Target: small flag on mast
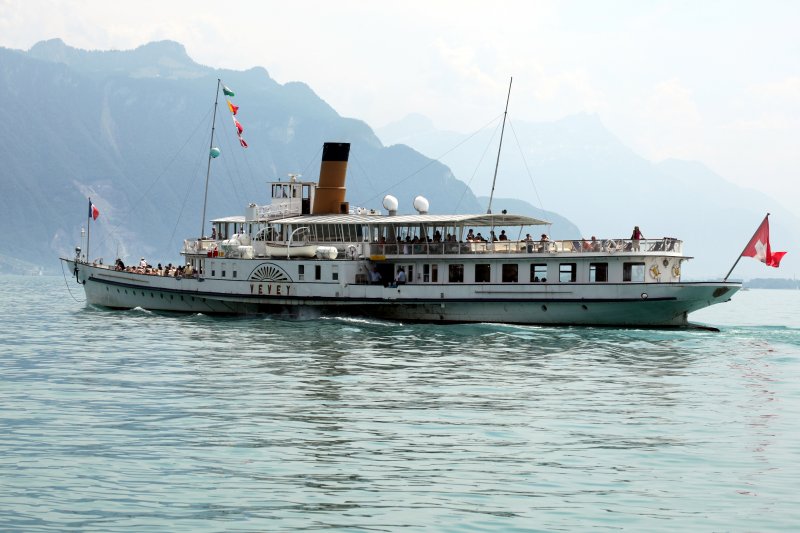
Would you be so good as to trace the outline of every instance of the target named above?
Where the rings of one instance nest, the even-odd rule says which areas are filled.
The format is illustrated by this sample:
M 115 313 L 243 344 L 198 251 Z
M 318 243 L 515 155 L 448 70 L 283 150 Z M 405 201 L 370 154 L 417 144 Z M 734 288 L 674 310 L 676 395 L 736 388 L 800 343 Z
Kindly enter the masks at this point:
M 100 213 L 98 208 L 89 200 L 89 217 L 95 220 L 98 218 Z
M 225 96 L 229 96 L 231 97 L 235 96 L 235 93 L 231 89 L 224 85 L 222 85 L 223 92 Z
M 237 114 L 239 107 L 233 104 L 232 103 L 230 100 L 226 100 L 229 108 L 233 116 L 234 115 L 235 116 Z

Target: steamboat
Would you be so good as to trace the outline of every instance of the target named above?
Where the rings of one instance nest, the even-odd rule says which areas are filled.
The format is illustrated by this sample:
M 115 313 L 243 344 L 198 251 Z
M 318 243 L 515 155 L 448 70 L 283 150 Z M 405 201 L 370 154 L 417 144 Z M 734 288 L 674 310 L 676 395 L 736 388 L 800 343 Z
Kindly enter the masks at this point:
M 383 210 L 352 208 L 346 200 L 345 180 L 350 144 L 324 143 L 318 183 L 296 178 L 270 183 L 268 204 L 249 204 L 242 215 L 212 220 L 212 235 L 185 240 L 181 252 L 185 266 L 176 273 L 141 266 L 130 268 L 82 259 L 79 250 L 74 258 L 61 258 L 84 289 L 88 304 L 120 309 L 139 308 L 177 312 L 241 314 L 260 313 L 345 315 L 404 321 L 449 322 L 495 322 L 515 324 L 669 327 L 688 326 L 690 312 L 727 300 L 742 287 L 738 282 L 682 282 L 682 266 L 690 257 L 683 254 L 683 243 L 675 238 L 635 239 L 551 240 L 530 237 L 547 221 L 505 213 L 449 215 L 428 214 L 428 201 L 419 195 L 414 201 L 415 215 L 398 214 L 398 201 L 388 194 L 383 200 Z

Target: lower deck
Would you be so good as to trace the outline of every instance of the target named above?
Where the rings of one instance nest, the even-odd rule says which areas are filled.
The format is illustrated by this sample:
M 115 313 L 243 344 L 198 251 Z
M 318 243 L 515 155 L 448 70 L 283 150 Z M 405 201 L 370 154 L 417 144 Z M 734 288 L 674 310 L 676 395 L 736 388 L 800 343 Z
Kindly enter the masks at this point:
M 304 312 L 358 315 L 397 320 L 415 320 L 439 322 L 497 322 L 527 324 L 558 324 L 636 326 L 678 326 L 687 324 L 689 312 L 729 299 L 741 286 L 736 283 L 571 282 L 463 282 L 384 284 L 351 283 L 369 263 L 352 261 L 352 271 L 338 270 L 338 279 L 298 278 L 292 269 L 296 261 L 285 260 L 281 262 L 259 262 L 245 278 L 218 278 L 196 277 L 176 278 L 119 272 L 103 267 L 78 263 L 76 277 L 84 286 L 89 303 L 116 308 L 142 307 L 146 309 L 206 313 L 293 313 Z M 75 262 L 68 261 L 71 270 L 76 268 Z

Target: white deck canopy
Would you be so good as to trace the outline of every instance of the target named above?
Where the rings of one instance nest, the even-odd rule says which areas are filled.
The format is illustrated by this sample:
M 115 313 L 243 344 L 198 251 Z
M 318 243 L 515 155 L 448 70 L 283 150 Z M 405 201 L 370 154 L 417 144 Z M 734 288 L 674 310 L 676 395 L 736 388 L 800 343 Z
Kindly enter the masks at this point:
M 347 215 L 305 215 L 271 220 L 270 223 L 275 224 L 307 225 L 320 224 L 365 225 L 373 226 L 398 225 L 414 225 L 418 224 L 444 226 L 475 226 L 479 227 L 498 226 L 522 226 L 547 225 L 551 223 L 527 216 L 508 214 L 481 214 L 445 215 L 427 214 L 384 216 L 349 214 Z

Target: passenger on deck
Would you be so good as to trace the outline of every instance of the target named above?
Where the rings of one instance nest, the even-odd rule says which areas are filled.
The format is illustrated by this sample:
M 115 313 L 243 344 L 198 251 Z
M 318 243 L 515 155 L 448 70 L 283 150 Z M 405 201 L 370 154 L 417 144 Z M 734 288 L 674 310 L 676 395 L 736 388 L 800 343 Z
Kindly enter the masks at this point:
M 496 242 L 497 240 L 497 238 L 494 231 L 490 231 L 490 236 L 489 240 L 492 242 Z
M 639 226 L 635 226 L 631 236 L 632 246 L 632 251 L 640 251 L 640 241 L 643 237 L 641 232 Z
M 476 239 L 474 233 L 473 234 L 473 229 L 469 229 L 466 239 L 469 242 L 471 242 L 475 240 Z
M 144 257 L 141 257 L 139 264 L 139 267 L 143 269 L 147 268 L 147 263 Z
M 526 244 L 526 251 L 530 254 L 533 250 L 533 242 L 532 238 L 530 234 L 526 234 L 524 241 Z
M 501 235 L 500 233 L 499 240 L 502 241 L 507 241 L 508 239 L 505 230 L 501 230 Z
M 211 238 L 212 240 L 216 240 L 217 236 L 216 231 L 216 227 L 213 227 L 212 229 Z
M 474 240 L 477 242 L 486 242 L 481 233 L 480 232 L 475 236 Z
M 584 240 L 582 244 L 582 250 L 587 251 L 593 252 L 600 251 L 600 244 L 597 240 L 595 236 L 592 236 L 590 241 Z
M 369 274 L 370 274 L 370 283 L 373 284 L 381 284 L 382 278 L 382 277 L 375 266 L 373 266 Z
M 402 266 L 398 268 L 398 271 L 395 278 L 395 283 L 398 285 L 404 285 L 406 282 L 406 275 L 404 269 Z
M 120 258 L 117 258 L 115 264 L 115 270 L 120 271 L 124 271 L 126 267 Z
M 539 252 L 543 252 L 547 250 L 548 242 L 549 244 L 549 239 L 547 235 L 546 234 L 542 234 L 540 238 L 540 242 L 538 250 Z

